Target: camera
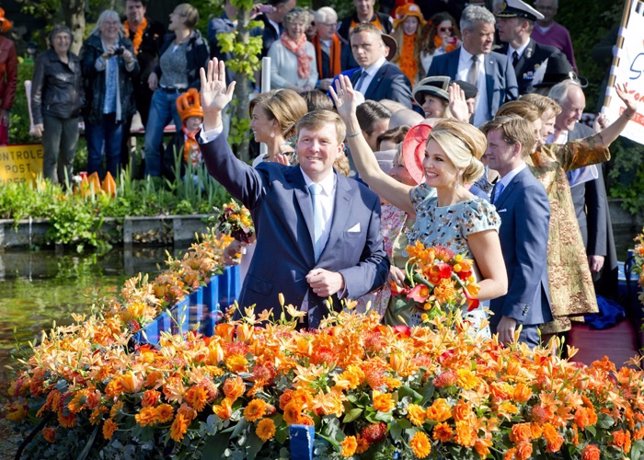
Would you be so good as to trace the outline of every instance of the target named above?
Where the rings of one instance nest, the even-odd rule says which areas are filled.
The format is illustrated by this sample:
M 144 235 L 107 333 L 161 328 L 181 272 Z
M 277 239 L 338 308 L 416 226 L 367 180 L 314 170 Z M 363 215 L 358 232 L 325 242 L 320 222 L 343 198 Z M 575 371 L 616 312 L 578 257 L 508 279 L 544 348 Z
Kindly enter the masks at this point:
M 117 56 L 120 55 L 122 55 L 124 51 L 124 49 L 123 47 L 119 47 L 119 48 L 114 49 L 113 54 Z

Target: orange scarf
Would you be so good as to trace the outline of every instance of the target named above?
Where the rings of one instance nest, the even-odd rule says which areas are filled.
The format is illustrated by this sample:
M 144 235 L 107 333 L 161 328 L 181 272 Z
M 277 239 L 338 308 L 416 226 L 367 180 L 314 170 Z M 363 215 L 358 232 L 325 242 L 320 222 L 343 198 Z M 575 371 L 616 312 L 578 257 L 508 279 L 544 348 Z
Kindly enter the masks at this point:
M 381 31 L 381 32 L 386 33 L 386 31 L 379 18 L 377 14 L 374 14 L 374 18 L 370 21 L 371 24 Z M 349 30 L 350 31 L 361 23 L 352 19 Z
M 403 34 L 403 40 L 400 52 L 399 66 L 401 70 L 408 78 L 412 85 L 417 81 L 418 73 L 418 61 L 416 58 L 415 45 L 416 47 L 416 34 L 411 35 Z
M 335 76 L 341 73 L 341 46 L 339 38 L 337 34 L 334 34 L 331 39 L 330 56 L 329 56 L 331 76 Z M 316 50 L 318 74 L 320 79 L 324 78 L 322 68 L 322 45 L 319 38 L 316 34 L 313 39 L 313 44 Z
M 144 17 L 140 24 L 138 26 L 134 35 L 132 39 L 134 54 L 137 55 L 142 42 L 143 36 L 146 29 L 148 25 L 148 20 Z M 124 23 L 125 35 L 129 39 L 131 32 L 127 19 Z
M 183 158 L 185 163 L 187 164 L 191 163 L 193 167 L 198 166 L 202 160 L 202 156 L 199 144 L 196 138 L 197 131 L 192 132 L 187 130 L 185 126 L 181 128 L 185 136 L 185 141 L 183 151 Z
M 309 78 L 310 72 L 310 64 L 313 58 L 306 53 L 306 45 L 307 41 L 305 33 L 296 41 L 292 39 L 285 33 L 283 33 L 280 39 L 285 48 L 292 52 L 297 58 L 297 66 L 298 78 L 305 79 Z

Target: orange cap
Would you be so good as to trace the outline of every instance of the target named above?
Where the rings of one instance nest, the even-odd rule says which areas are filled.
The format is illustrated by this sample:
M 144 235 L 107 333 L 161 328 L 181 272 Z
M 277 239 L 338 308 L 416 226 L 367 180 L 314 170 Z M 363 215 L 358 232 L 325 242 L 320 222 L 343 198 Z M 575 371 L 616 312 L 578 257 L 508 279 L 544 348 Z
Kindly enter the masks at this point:
M 394 28 L 396 28 L 409 16 L 417 17 L 419 21 L 419 26 L 425 26 L 425 20 L 423 15 L 418 5 L 414 3 L 406 3 L 401 5 L 396 9 L 394 23 Z
M 203 118 L 204 114 L 200 101 L 200 95 L 198 90 L 194 88 L 189 88 L 186 92 L 182 93 L 176 100 L 176 106 L 180 117 L 183 123 L 188 117 L 199 117 Z

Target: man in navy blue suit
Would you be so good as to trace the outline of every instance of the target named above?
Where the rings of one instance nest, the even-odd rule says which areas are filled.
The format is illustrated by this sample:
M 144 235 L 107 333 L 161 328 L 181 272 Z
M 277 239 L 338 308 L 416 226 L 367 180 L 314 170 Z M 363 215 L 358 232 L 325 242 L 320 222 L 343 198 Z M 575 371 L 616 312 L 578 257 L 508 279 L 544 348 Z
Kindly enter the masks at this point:
M 546 259 L 550 210 L 547 195 L 542 185 L 533 175 L 523 159 L 532 152 L 536 141 L 530 123 L 515 115 L 498 117 L 481 127 L 489 143 L 483 159 L 488 166 L 499 172 L 500 178 L 492 192 L 492 200 L 501 219 L 499 235 L 508 277 L 508 293 L 490 301 L 490 308 L 494 314 L 490 322 L 491 332 L 499 334 L 499 339 L 504 343 L 512 342 L 517 325 L 523 325 L 519 340 L 533 346 L 539 343 L 538 325 L 552 320 L 550 305 Z
M 463 42 L 461 47 L 456 50 L 433 58 L 427 76 L 448 76 L 453 80 L 463 80 L 477 87 L 478 94 L 474 116 L 472 122 L 475 126 L 479 126 L 494 117 L 495 113 L 502 104 L 518 97 L 518 91 L 515 73 L 511 63 L 506 56 L 492 51 L 495 28 L 495 16 L 485 8 L 477 5 L 469 5 L 462 13 L 460 24 Z
M 386 44 L 383 38 L 388 39 L 392 37 L 382 34 L 380 30 L 371 24 L 360 24 L 351 30 L 350 38 L 352 54 L 360 68 L 351 75 L 351 81 L 355 89 L 364 95 L 365 100 L 375 100 L 388 99 L 396 101 L 411 109 L 412 101 L 411 85 L 408 79 L 397 66 L 387 62 L 387 54 L 393 56 L 395 52 L 395 40 L 389 40 Z
M 378 196 L 356 181 L 335 173 L 333 166 L 335 159 L 342 154 L 346 127 L 335 112 L 323 110 L 308 113 L 298 122 L 296 150 L 299 164 L 292 167 L 266 161 L 254 168 L 236 158 L 221 131 L 221 113 L 232 97 L 235 84 L 225 85 L 225 65 L 215 59 L 201 73 L 201 90 L 204 118 L 201 148 L 209 173 L 250 210 L 255 225 L 257 246 L 241 291 L 239 302 L 241 308 L 256 304 L 258 312 L 269 308 L 279 317 L 278 293 L 282 293 L 287 304 L 293 304 L 306 311 L 307 327 L 317 327 L 330 308 L 339 308 L 339 298 L 357 298 L 382 285 L 388 276 L 389 265 L 380 231 L 380 205 Z

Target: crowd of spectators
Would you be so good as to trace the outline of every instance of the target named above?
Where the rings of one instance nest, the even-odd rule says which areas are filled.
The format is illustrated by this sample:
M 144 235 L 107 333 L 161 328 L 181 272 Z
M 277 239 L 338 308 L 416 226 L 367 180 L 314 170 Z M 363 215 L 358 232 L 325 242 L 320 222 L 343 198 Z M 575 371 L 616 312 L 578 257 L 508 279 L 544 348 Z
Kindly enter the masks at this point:
M 404 227 L 411 239 L 450 246 L 474 259 L 481 286 L 481 296 L 497 315 L 491 326 L 507 340 L 519 324 L 523 325 L 522 341 L 537 343 L 537 327 L 554 334 L 570 330 L 570 321 L 598 310 L 592 281 L 603 275 L 602 293 L 611 293 L 615 262 L 601 163 L 609 159 L 608 147 L 626 123 L 622 119 L 590 129 L 578 124 L 585 106 L 584 79 L 578 76 L 569 32 L 555 21 L 557 0 L 536 0 L 534 7 L 520 0 L 492 2 L 489 10 L 481 3 L 395 1 L 378 11 L 374 0 L 353 0 L 353 12 L 342 18 L 328 5 L 316 11 L 296 7 L 296 0 L 271 0 L 254 8 L 251 14 L 265 26 L 252 33 L 263 36 L 262 56 L 271 57 L 271 93 L 254 93 L 250 111 L 254 141 L 267 145 L 267 153 L 257 158 L 252 167 L 275 162 L 285 166 L 297 164 L 296 123 L 314 109 L 336 109 L 347 126 L 347 156 L 338 157 L 337 169 L 360 178 L 388 205 L 385 244 L 393 261 Z M 197 149 L 195 121 L 187 128 L 186 120 L 194 105 L 194 93 L 186 107 L 187 92 L 200 90 L 209 57 L 224 61 L 232 57 L 221 50 L 218 33 L 235 29 L 237 10 L 226 0 L 222 16 L 209 19 L 207 38 L 196 29 L 200 14 L 189 2 L 178 5 L 170 15 L 168 31 L 146 16 L 146 0 L 125 0 L 126 21 L 113 10 L 102 11 L 78 58 L 69 50 L 72 34 L 66 27 L 55 27 L 49 37 L 50 48 L 37 59 L 33 81 L 34 134 L 42 136 L 45 149 L 44 177 L 61 183 L 69 176 L 78 138 L 78 119 L 83 116 L 89 153 L 87 171 L 117 176 L 126 156 L 131 119 L 137 109 L 145 127 L 145 175 L 167 175 L 170 161 L 162 153 L 164 128 L 172 119 L 179 130 L 173 145 L 186 162 L 201 163 L 203 157 L 180 152 L 185 144 Z M 6 143 L 7 114 L 15 93 L 15 47 L 0 35 L 0 144 Z M 623 88 L 619 90 L 628 117 L 634 115 L 634 102 Z M 374 300 L 386 312 L 388 295 Z M 390 273 L 394 281 L 401 279 L 394 262 Z M 0 27 L 9 25 L 0 8 Z M 228 84 L 235 74 L 227 72 Z

